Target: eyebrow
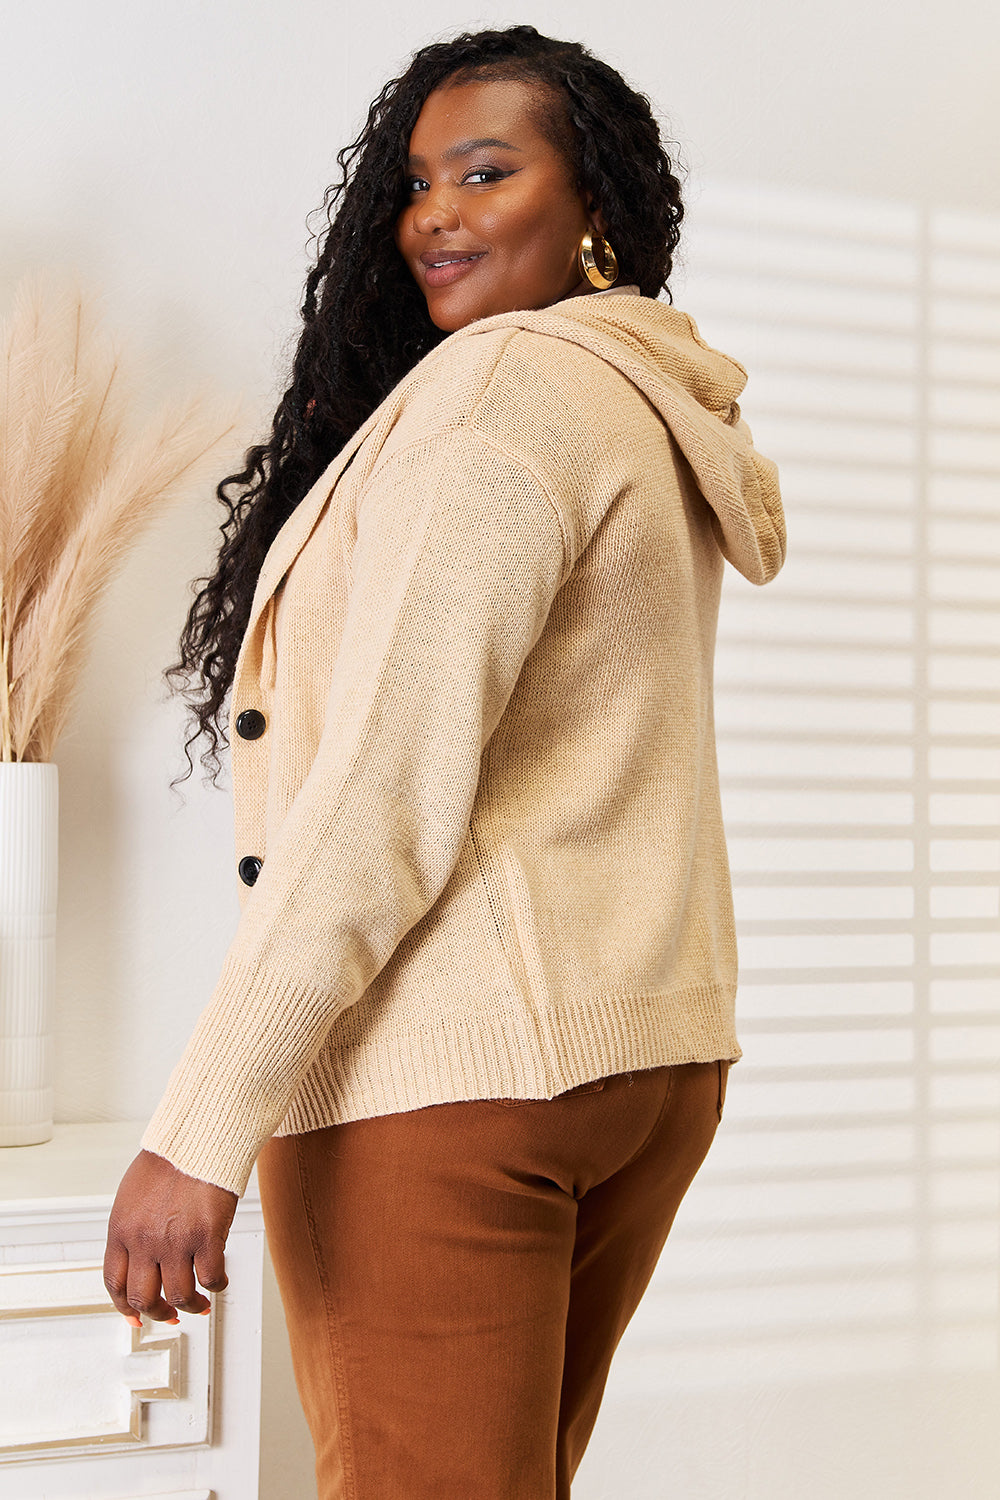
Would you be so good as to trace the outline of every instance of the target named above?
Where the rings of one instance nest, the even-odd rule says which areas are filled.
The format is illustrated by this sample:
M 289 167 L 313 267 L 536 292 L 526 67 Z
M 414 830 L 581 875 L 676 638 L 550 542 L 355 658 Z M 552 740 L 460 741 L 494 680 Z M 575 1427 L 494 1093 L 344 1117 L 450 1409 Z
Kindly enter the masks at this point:
M 521 149 L 510 143 L 500 139 L 487 137 L 460 141 L 453 146 L 442 152 L 442 161 L 451 162 L 462 157 L 467 156 L 481 149 L 500 149 L 521 152 Z M 424 164 L 424 158 L 420 156 L 410 156 L 407 163 L 415 166 Z

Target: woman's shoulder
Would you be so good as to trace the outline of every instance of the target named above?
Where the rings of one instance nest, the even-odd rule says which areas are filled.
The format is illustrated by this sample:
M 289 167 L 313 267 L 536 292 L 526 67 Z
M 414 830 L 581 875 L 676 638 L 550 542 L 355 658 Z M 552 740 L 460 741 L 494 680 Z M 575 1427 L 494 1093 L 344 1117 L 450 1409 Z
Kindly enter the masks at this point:
M 592 443 L 611 425 L 618 436 L 634 422 L 642 426 L 654 419 L 648 404 L 620 368 L 584 345 L 547 328 L 490 319 L 448 337 L 410 373 L 400 414 L 396 439 L 464 429 L 528 462 L 540 452 L 551 455 Z
M 409 426 L 426 426 L 428 432 L 462 426 L 471 417 L 504 364 L 507 350 L 520 331 L 515 328 L 498 328 L 485 331 L 480 337 L 470 336 L 467 329 L 451 335 L 421 360 L 398 387 L 400 421 Z

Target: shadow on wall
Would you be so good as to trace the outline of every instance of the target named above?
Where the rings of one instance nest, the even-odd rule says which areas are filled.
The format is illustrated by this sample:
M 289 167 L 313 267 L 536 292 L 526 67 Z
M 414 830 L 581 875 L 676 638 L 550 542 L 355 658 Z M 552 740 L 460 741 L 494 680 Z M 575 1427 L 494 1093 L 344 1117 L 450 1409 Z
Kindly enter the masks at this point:
M 780 464 L 789 520 L 789 562 L 776 583 L 759 593 L 728 569 L 716 665 L 719 748 L 741 939 L 740 1029 L 746 1056 L 731 1077 L 725 1126 L 681 1213 L 646 1301 L 623 1342 L 607 1395 L 610 1404 L 711 1387 L 788 1387 L 814 1381 L 996 1375 L 998 1163 L 1000 1159 L 1000 301 L 1000 218 L 716 187 L 694 205 L 688 282 L 677 303 L 694 315 L 707 342 L 737 353 L 751 371 L 746 410 L 760 448 Z

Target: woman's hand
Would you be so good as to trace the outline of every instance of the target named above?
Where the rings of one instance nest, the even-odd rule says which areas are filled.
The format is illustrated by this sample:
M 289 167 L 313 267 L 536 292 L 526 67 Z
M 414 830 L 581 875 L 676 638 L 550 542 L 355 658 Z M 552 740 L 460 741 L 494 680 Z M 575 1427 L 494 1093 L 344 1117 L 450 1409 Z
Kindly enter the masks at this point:
M 239 1201 L 233 1192 L 186 1175 L 163 1158 L 142 1150 L 124 1174 L 110 1215 L 103 1278 L 114 1305 L 132 1324 L 139 1324 L 139 1312 L 155 1320 L 177 1322 L 177 1311 L 208 1313 L 211 1303 L 197 1288 L 195 1277 L 208 1292 L 222 1291 L 228 1284 L 224 1259 L 225 1242 Z

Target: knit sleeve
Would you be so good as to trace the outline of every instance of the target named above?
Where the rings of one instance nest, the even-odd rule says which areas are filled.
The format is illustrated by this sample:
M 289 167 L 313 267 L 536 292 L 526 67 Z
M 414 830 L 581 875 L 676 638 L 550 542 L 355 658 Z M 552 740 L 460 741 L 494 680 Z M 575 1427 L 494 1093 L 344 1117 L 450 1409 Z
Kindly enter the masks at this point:
M 361 493 L 348 611 L 316 760 L 266 856 L 215 989 L 142 1141 L 185 1173 L 242 1193 L 258 1150 L 277 1127 L 335 1018 L 360 997 L 408 931 L 437 901 L 459 856 L 476 792 L 483 750 L 504 711 L 526 657 L 538 638 L 564 573 L 565 551 L 560 517 L 544 487 L 524 466 L 463 429 L 421 440 L 385 461 Z

